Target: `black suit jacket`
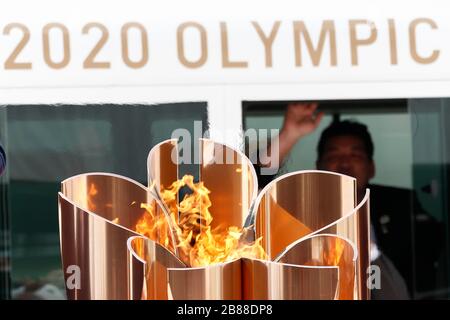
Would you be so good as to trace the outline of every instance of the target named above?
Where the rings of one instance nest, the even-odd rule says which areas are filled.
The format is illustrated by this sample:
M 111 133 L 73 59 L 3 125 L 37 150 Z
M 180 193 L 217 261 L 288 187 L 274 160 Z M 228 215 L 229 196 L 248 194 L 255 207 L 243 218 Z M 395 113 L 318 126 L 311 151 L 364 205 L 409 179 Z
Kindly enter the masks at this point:
M 444 226 L 424 210 L 420 204 L 414 191 L 406 189 L 375 185 L 367 186 L 371 191 L 370 199 L 371 203 L 371 219 L 375 232 L 377 243 L 382 252 L 388 256 L 404 278 L 411 293 L 423 292 L 436 289 L 438 269 L 438 261 L 443 251 L 444 235 Z

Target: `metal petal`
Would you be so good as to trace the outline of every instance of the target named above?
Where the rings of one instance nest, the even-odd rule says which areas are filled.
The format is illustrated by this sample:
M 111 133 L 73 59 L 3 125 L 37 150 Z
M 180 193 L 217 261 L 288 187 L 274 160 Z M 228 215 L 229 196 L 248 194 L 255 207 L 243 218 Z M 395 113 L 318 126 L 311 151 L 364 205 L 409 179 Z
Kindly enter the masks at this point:
M 255 203 L 256 218 L 255 223 L 256 237 L 263 237 L 263 246 L 271 260 L 278 261 L 281 253 L 291 244 L 309 235 L 320 233 L 336 235 L 349 240 L 357 249 L 358 255 L 356 263 L 356 289 L 353 299 L 369 299 L 369 291 L 366 285 L 366 271 L 369 266 L 369 198 L 369 190 L 362 201 L 357 207 L 356 180 L 352 177 L 324 171 L 300 171 L 285 175 L 274 180 L 262 190 Z
M 76 176 L 62 182 L 62 191 L 59 195 L 59 214 L 61 253 L 64 272 L 74 267 L 80 269 L 79 282 L 67 287 L 67 295 L 69 299 L 130 299 L 127 280 L 129 269 L 127 261 L 127 239 L 138 234 L 132 230 L 144 212 L 140 207 L 140 203 L 148 203 L 153 201 L 146 188 L 138 183 L 126 178 L 111 174 L 93 173 Z M 71 280 L 71 274 L 65 273 L 66 282 Z

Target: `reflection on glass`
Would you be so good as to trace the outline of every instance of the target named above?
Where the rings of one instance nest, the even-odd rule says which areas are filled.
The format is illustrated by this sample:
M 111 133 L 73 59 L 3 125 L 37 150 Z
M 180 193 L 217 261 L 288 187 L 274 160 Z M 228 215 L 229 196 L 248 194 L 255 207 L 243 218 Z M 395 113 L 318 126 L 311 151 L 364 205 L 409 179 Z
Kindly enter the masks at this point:
M 394 277 L 405 283 L 412 299 L 437 299 L 450 297 L 449 202 L 450 124 L 450 98 L 432 98 L 427 99 L 340 100 L 318 101 L 319 110 L 325 112 L 325 116 L 320 125 L 313 133 L 302 139 L 294 146 L 280 173 L 312 169 L 316 168 L 318 141 L 323 131 L 334 121 L 350 120 L 359 122 L 367 126 L 375 147 L 373 160 L 376 168 L 376 173 L 367 186 L 371 192 L 371 221 L 377 246 L 382 255 L 378 261 L 381 265 L 387 256 L 399 273 L 391 272 L 388 264 L 385 265 L 389 277 Z M 247 101 L 243 103 L 244 128 L 277 129 L 281 128 L 287 101 L 272 102 Z
M 166 105 L 135 105 L 119 106 L 115 105 L 11 106 L 0 107 L 0 143 L 7 144 L 8 170 L 1 178 L 0 191 L 1 200 L 0 207 L 0 248 L 7 247 L 10 236 L 12 243 L 11 250 L 6 250 L 12 258 L 12 268 L 11 273 L 12 285 L 11 290 L 3 288 L 3 284 L 0 280 L 0 294 L 7 292 L 15 299 L 65 299 L 65 292 L 60 254 L 58 229 L 57 208 L 55 196 L 60 189 L 60 182 L 68 177 L 84 172 L 115 172 L 145 183 L 147 179 L 145 164 L 146 155 L 153 145 L 162 140 L 169 138 L 173 130 L 184 127 L 192 133 L 194 128 L 194 121 L 201 121 L 206 131 L 206 103 L 181 103 Z M 4 224 L 9 220 L 10 224 Z

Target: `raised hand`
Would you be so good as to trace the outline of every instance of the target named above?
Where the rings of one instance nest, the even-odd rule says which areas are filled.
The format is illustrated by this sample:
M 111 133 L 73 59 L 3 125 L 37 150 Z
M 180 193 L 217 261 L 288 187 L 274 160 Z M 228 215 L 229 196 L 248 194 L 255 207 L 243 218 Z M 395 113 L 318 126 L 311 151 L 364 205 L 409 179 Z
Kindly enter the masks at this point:
M 314 131 L 318 126 L 324 114 L 322 112 L 315 114 L 318 104 L 313 102 L 311 103 L 306 103 L 302 102 L 300 103 L 290 103 L 285 114 L 284 123 L 281 131 L 285 136 L 295 140 L 305 136 Z

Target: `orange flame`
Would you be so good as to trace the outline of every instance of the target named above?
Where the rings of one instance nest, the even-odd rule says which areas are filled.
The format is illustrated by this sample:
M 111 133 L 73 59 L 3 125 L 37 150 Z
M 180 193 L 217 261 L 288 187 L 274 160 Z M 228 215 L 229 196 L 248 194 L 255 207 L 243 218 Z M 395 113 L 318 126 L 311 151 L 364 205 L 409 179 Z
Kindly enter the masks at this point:
M 340 264 L 341 259 L 343 255 L 345 247 L 345 241 L 339 238 L 335 237 L 330 239 L 330 244 L 331 248 L 329 250 L 325 250 L 323 253 L 323 260 L 325 261 L 326 265 L 335 266 L 339 266 Z
M 87 198 L 88 204 L 88 209 L 92 211 L 95 211 L 97 208 L 97 206 L 94 200 L 94 199 L 98 194 L 98 190 L 95 184 L 93 183 L 91 183 L 89 187 L 88 196 L 88 200 Z
M 352 258 L 348 256 L 348 251 L 345 250 L 346 244 L 345 240 L 336 237 L 331 239 L 330 240 L 330 248 L 323 253 L 323 259 L 328 265 L 339 266 L 339 275 L 340 279 L 339 284 L 339 300 L 352 300 L 353 294 L 355 271 L 353 268 L 347 268 L 352 263 L 346 260 Z
M 211 203 L 209 197 L 210 191 L 204 186 L 203 182 L 194 183 L 192 175 L 185 175 L 182 179 L 174 182 L 169 188 L 160 190 L 161 196 L 170 211 L 170 217 L 175 227 L 176 236 L 179 240 L 178 248 L 181 260 L 188 266 L 197 267 L 226 262 L 242 257 L 262 259 L 267 259 L 267 255 L 261 245 L 261 239 L 257 239 L 253 244 L 247 244 L 242 239 L 244 230 L 235 226 L 224 227 L 220 226 L 212 229 L 211 224 L 213 217 L 209 210 Z M 146 212 L 136 225 L 136 232 L 148 237 L 172 251 L 173 246 L 170 236 L 170 230 L 165 216 L 156 205 L 141 204 L 141 208 L 145 208 Z M 177 197 L 179 191 L 184 185 L 188 187 L 193 193 L 185 195 L 184 199 L 178 204 Z

